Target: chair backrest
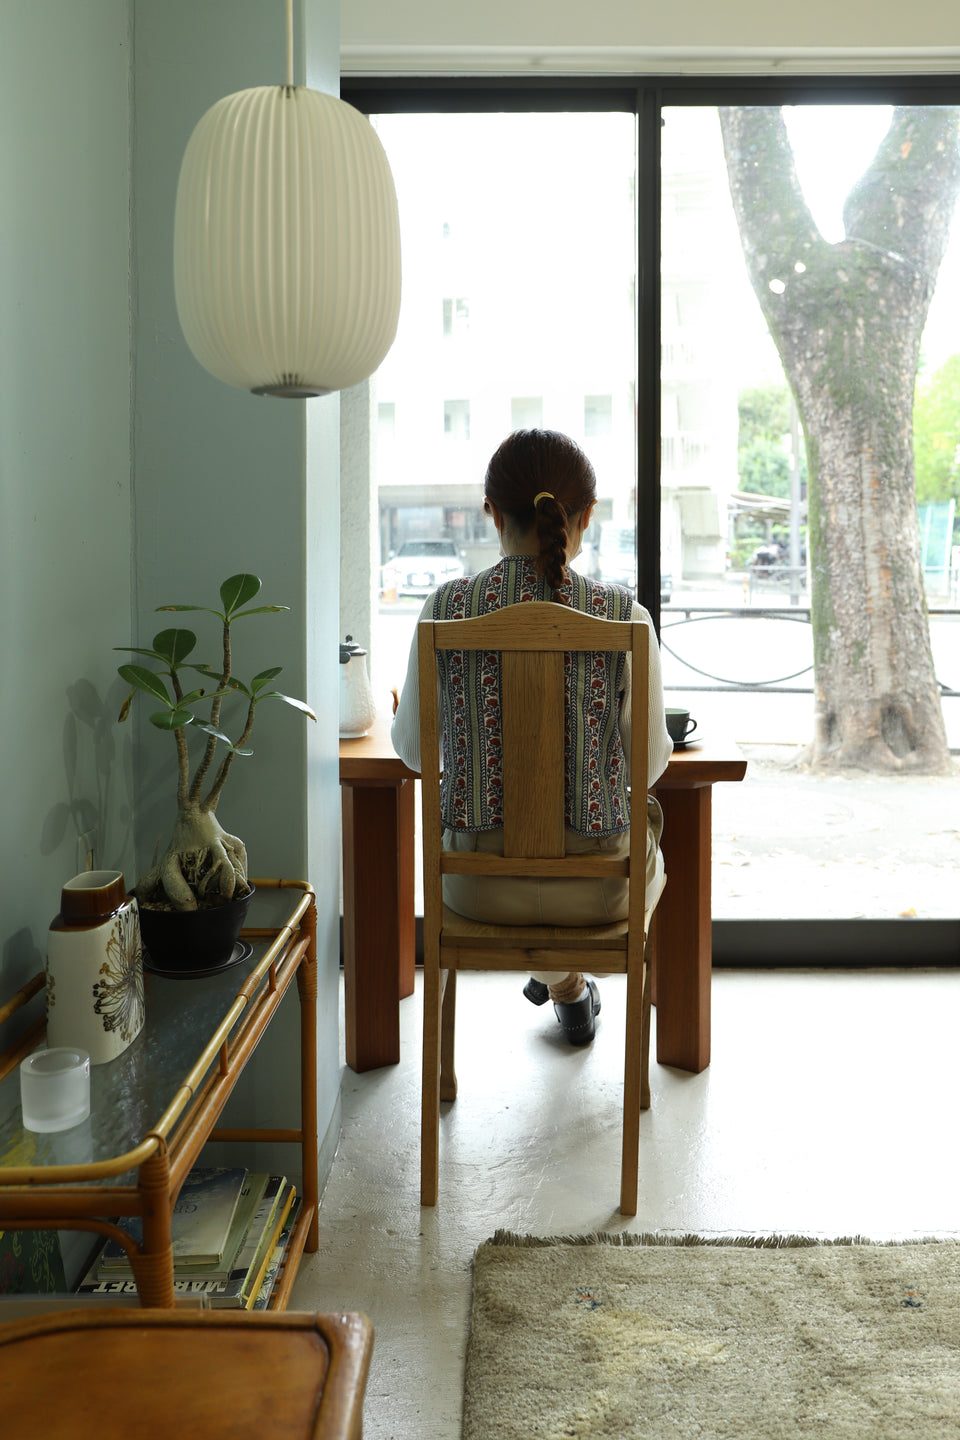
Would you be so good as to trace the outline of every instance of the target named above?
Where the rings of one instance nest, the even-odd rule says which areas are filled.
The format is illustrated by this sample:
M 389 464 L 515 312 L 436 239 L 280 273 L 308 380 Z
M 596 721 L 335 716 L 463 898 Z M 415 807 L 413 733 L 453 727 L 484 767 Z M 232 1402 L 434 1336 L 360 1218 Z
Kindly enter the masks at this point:
M 445 873 L 576 877 L 629 873 L 641 881 L 631 885 L 630 922 L 633 926 L 636 899 L 642 934 L 646 845 L 648 662 L 649 632 L 645 623 L 607 621 L 551 602 L 523 602 L 476 618 L 448 621 L 421 620 L 418 633 L 419 661 L 425 905 L 440 905 L 441 876 Z M 567 652 L 610 652 L 623 651 L 631 657 L 632 679 L 631 733 L 633 814 L 640 823 L 631 826 L 630 863 L 597 855 L 565 857 L 565 751 L 564 656 Z M 437 651 L 475 651 L 500 653 L 501 672 L 500 697 L 504 830 L 504 857 L 481 854 L 444 854 L 441 849 L 439 713 L 437 675 Z

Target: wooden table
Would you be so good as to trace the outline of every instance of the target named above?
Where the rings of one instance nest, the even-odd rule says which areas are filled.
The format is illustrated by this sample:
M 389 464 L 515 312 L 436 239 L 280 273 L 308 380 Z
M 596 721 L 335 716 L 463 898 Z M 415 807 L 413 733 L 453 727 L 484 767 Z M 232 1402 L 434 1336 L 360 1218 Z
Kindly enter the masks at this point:
M 415 812 L 414 783 L 417 778 L 392 751 L 389 715 L 382 712 L 367 737 L 339 742 L 343 823 L 345 1013 L 347 1062 L 356 1072 L 400 1062 L 398 1000 L 413 993 L 415 956 L 414 878 Z M 664 811 L 663 855 L 668 882 L 656 910 L 651 938 L 657 1022 L 657 1060 L 661 1063 L 700 1073 L 710 1061 L 711 893 L 711 803 L 713 783 L 743 780 L 747 763 L 732 742 L 706 741 L 675 753 L 654 790 Z

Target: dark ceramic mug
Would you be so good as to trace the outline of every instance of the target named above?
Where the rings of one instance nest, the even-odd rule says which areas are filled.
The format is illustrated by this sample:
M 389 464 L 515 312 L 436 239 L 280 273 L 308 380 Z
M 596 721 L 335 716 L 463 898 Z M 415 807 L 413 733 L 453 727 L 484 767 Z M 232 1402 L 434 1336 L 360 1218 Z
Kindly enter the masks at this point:
M 667 707 L 665 712 L 668 732 L 674 743 L 683 743 L 696 727 L 697 723 L 686 709 L 674 707 Z

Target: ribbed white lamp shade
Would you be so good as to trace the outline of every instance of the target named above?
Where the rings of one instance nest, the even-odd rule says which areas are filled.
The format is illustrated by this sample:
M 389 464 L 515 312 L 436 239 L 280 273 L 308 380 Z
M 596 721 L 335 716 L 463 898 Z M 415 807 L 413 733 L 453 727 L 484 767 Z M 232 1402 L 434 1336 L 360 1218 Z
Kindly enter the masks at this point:
M 177 310 L 185 338 L 197 360 L 218 379 L 256 393 L 300 397 L 324 394 L 359 383 L 377 368 L 395 338 L 400 306 L 400 237 L 396 195 L 386 153 L 368 120 L 346 102 L 302 86 L 252 88 L 220 99 L 201 119 L 188 142 L 181 168 L 175 211 L 174 276 Z

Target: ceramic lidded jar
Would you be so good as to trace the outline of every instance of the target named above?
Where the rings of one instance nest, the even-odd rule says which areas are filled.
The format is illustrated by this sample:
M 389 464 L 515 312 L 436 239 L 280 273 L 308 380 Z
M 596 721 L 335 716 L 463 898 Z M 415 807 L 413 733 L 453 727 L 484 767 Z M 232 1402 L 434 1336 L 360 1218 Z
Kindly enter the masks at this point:
M 141 1031 L 144 1021 L 144 989 L 141 939 L 136 898 L 127 896 L 122 871 L 85 871 L 67 882 L 61 893 L 61 909 L 49 928 L 46 975 L 47 997 L 47 1043 L 49 1047 L 76 1046 L 89 1052 L 91 1064 L 103 1064 L 119 1056 Z
M 359 738 L 368 733 L 376 719 L 376 708 L 366 668 L 366 652 L 347 634 L 345 642 L 340 644 L 340 709 L 339 734 L 341 738 Z

